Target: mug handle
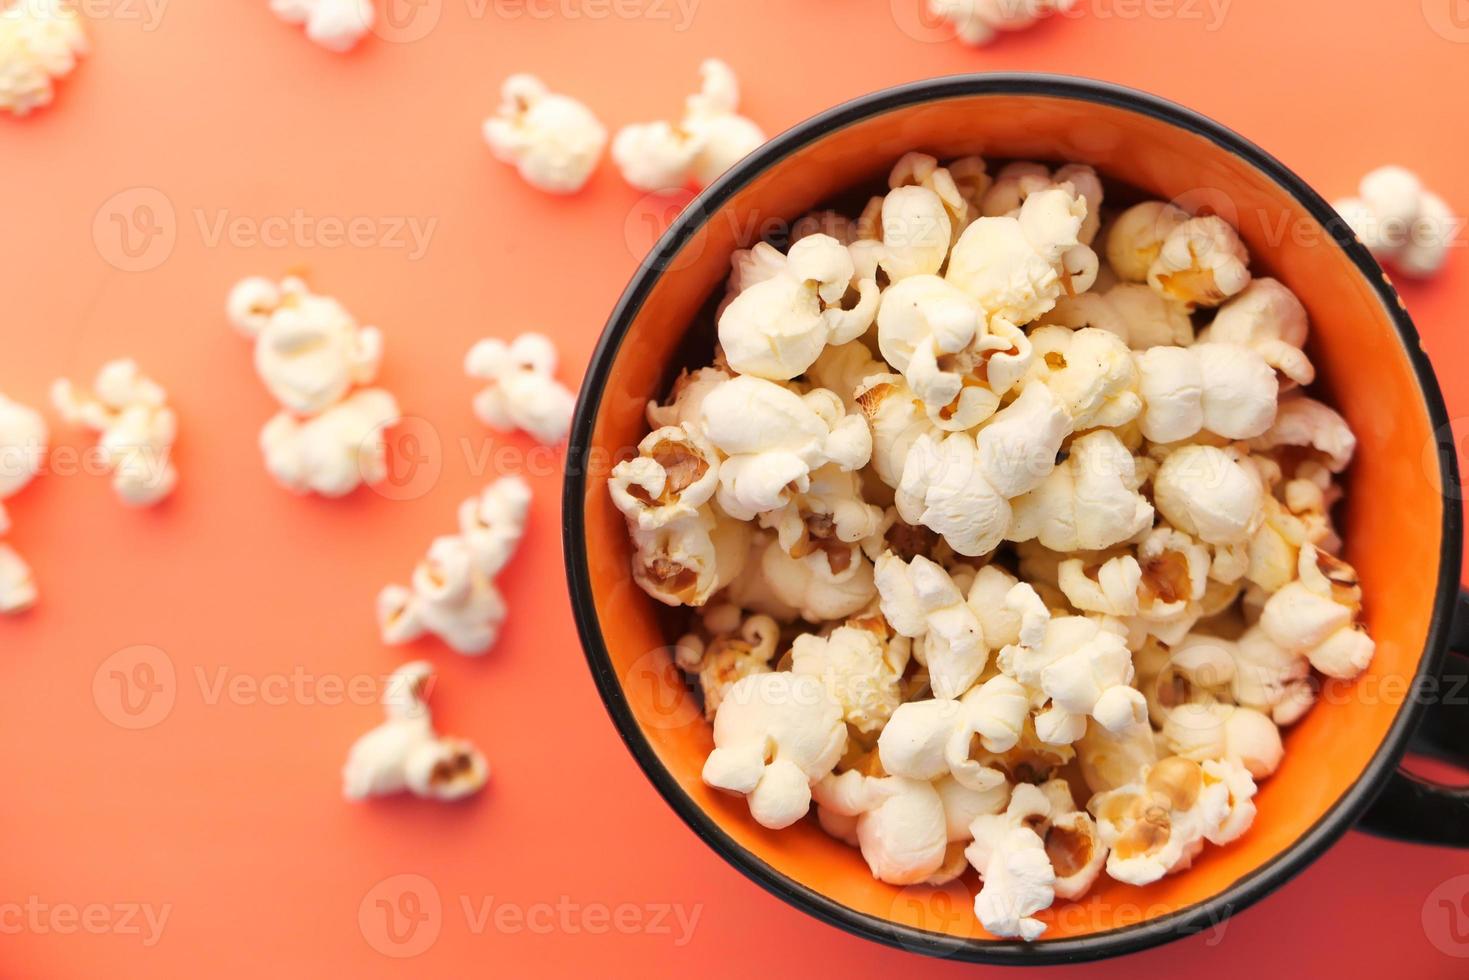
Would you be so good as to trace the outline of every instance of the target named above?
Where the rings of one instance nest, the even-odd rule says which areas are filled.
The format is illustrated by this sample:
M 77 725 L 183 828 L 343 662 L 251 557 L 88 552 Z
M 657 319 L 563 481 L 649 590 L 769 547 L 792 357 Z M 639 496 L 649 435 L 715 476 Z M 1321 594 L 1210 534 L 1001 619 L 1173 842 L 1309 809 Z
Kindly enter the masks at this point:
M 1358 828 L 1377 835 L 1417 843 L 1469 848 L 1469 787 L 1448 787 L 1398 769 L 1393 773 L 1382 792 L 1358 824 Z M 1469 657 L 1452 651 L 1448 656 L 1438 679 L 1442 700 L 1428 707 L 1411 744 L 1412 750 L 1460 764 L 1469 759 L 1465 741 L 1469 739 Z M 1469 591 L 1461 590 L 1453 613 L 1449 646 L 1453 651 L 1469 651 Z

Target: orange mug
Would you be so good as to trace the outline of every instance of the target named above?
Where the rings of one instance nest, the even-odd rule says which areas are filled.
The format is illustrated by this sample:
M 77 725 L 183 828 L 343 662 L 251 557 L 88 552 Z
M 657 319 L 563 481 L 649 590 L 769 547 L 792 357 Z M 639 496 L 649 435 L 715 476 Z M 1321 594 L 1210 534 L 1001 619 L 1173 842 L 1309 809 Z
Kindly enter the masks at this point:
M 1469 640 L 1469 615 L 1457 619 L 1462 519 L 1453 440 L 1439 389 L 1410 319 L 1386 275 L 1325 201 L 1283 165 L 1243 138 L 1196 113 L 1146 94 L 1095 81 L 1046 75 L 999 74 L 947 77 L 884 90 L 816 116 L 767 143 L 688 205 L 647 257 L 614 311 L 592 361 L 577 407 L 564 498 L 566 564 L 575 614 L 593 676 L 617 728 L 652 783 L 689 826 L 734 867 L 797 908 L 863 937 L 926 953 L 980 962 L 1039 964 L 1093 959 L 1135 951 L 1214 926 L 1284 883 L 1352 826 L 1431 843 L 1469 845 L 1469 792 L 1433 785 L 1402 772 L 1397 764 L 1421 721 L 1429 748 L 1453 745 L 1451 703 L 1464 695 L 1439 675 L 1452 640 Z M 947 159 L 965 155 L 1089 163 L 1112 182 L 1224 217 L 1241 231 L 1256 274 L 1273 274 L 1297 292 L 1312 320 L 1310 355 L 1320 369 L 1318 391 L 1344 414 L 1360 440 L 1338 521 L 1365 594 L 1365 622 L 1378 647 L 1370 670 L 1351 684 L 1327 685 L 1316 708 L 1287 732 L 1285 762 L 1259 789 L 1257 822 L 1241 841 L 1205 852 L 1190 869 L 1140 889 L 1103 878 L 1085 898 L 1038 914 L 1049 928 L 1031 944 L 991 938 L 974 918 L 969 883 L 901 888 L 873 880 L 860 856 L 807 821 L 775 833 L 753 822 L 743 801 L 704 786 L 700 776 L 712 733 L 668 653 L 687 618 L 647 597 L 631 580 L 628 532 L 606 489 L 607 468 L 646 435 L 645 404 L 664 394 L 681 366 L 708 363 L 714 344 L 714 313 L 733 253 L 813 209 L 880 185 L 895 159 L 914 149 Z

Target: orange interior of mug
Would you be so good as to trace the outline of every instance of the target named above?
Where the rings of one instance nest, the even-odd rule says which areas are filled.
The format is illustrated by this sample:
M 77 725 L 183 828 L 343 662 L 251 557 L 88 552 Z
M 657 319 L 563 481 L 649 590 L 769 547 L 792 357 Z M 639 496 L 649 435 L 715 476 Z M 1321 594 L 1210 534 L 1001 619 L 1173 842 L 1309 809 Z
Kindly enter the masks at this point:
M 1309 212 L 1256 167 L 1203 136 L 1137 111 L 1056 96 L 981 94 L 900 108 L 848 125 L 790 154 L 737 192 L 690 240 L 646 298 L 610 369 L 591 440 L 594 452 L 617 458 L 647 432 L 642 409 L 650 397 L 659 397 L 686 334 L 727 275 L 729 257 L 771 219 L 792 219 L 843 191 L 879 180 L 903 152 L 919 149 L 944 159 L 978 152 L 988 159 L 1018 158 L 1092 163 L 1102 174 L 1156 196 L 1208 207 L 1237 225 L 1252 255 L 1252 272 L 1277 276 L 1298 294 L 1312 318 L 1311 354 L 1321 376 L 1314 390 L 1344 413 L 1360 440 L 1338 522 L 1365 589 L 1367 625 L 1378 646 L 1369 671 L 1350 686 L 1335 685 L 1311 713 L 1287 733 L 1283 766 L 1259 789 L 1259 816 L 1247 836 L 1226 848 L 1208 848 L 1189 870 L 1142 889 L 1101 879 L 1086 898 L 1039 914 L 1050 925 L 1042 941 L 1122 928 L 1206 901 L 1281 854 L 1327 813 L 1361 776 L 1399 711 L 1426 644 L 1440 567 L 1441 477 L 1431 445 L 1432 425 L 1409 360 L 1377 293 Z M 591 477 L 585 499 L 586 550 L 597 618 L 617 677 L 650 745 L 675 781 L 733 840 L 781 874 L 852 909 L 904 925 L 933 930 L 933 916 L 919 903 L 898 901 L 899 889 L 873 880 L 858 852 L 828 837 L 811 820 L 780 832 L 764 830 L 749 817 L 744 801 L 706 788 L 699 777 L 712 738 L 691 697 L 671 677 L 661 648 L 673 639 L 668 611 L 642 593 L 630 579 L 628 533 L 600 478 Z M 958 909 L 940 927 L 956 936 L 987 936 L 967 908 Z

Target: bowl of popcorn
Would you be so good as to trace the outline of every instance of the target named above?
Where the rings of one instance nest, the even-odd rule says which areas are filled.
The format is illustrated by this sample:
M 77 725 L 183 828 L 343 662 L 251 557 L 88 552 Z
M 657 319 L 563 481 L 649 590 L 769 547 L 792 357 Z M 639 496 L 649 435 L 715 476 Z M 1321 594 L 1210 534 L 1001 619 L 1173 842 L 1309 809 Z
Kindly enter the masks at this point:
M 690 204 L 638 271 L 600 342 L 576 411 L 565 500 L 567 571 L 588 660 L 614 721 L 651 781 L 692 828 L 741 871 L 797 907 L 859 935 L 922 952 L 986 962 L 1045 963 L 1116 955 L 1208 928 L 1276 888 L 1355 823 L 1419 840 L 1464 825 L 1464 799 L 1401 773 L 1396 765 L 1422 710 L 1414 686 L 1436 676 L 1456 605 L 1460 533 L 1453 455 L 1441 397 L 1402 305 L 1374 259 L 1321 198 L 1259 148 L 1192 112 L 1143 94 L 1076 78 L 980 75 L 928 81 L 862 98 L 798 126 L 756 152 Z

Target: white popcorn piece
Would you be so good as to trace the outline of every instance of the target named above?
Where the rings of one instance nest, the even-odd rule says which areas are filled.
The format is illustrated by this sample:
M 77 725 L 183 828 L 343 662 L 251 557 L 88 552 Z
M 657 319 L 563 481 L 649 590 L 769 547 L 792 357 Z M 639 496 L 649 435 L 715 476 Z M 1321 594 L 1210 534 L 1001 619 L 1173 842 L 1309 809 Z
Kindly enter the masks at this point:
M 0 614 L 16 614 L 31 608 L 36 602 L 38 593 L 30 567 L 18 553 L 7 544 L 0 543 Z
M 1148 633 L 1167 643 L 1179 643 L 1202 615 L 1213 560 L 1207 547 L 1185 533 L 1163 524 L 1149 532 L 1138 545 L 1137 558 L 1140 571 L 1137 611 L 1132 614 Z
M 1082 244 L 1091 245 L 1100 227 L 1100 212 L 1105 190 L 1094 168 L 1083 164 L 1066 164 L 1052 172 L 1044 164 L 1022 161 L 1005 164 L 995 175 L 980 201 L 980 212 L 985 216 L 1017 216 L 1026 198 L 1039 191 L 1060 188 L 1084 200 L 1087 212 L 1078 235 Z
M 785 381 L 805 373 L 828 345 L 852 342 L 867 332 L 877 314 L 879 298 L 876 280 L 854 281 L 857 272 L 847 248 L 826 235 L 811 235 L 793 244 L 781 270 L 741 290 L 719 315 L 718 329 L 720 344 L 731 367 L 739 373 L 774 381 Z M 845 306 L 850 291 L 857 298 Z
M 1077 295 L 1060 297 L 1054 308 L 1041 318 L 1042 324 L 1062 326 L 1075 330 L 1087 327 L 1104 330 L 1117 336 L 1133 350 L 1140 351 L 1164 345 L 1190 346 L 1195 338 L 1193 325 L 1186 311 L 1177 303 L 1142 283 L 1122 282 L 1102 291 L 1097 288 Z
M 1121 281 L 1132 283 L 1147 283 L 1150 268 L 1158 259 L 1165 242 L 1174 231 L 1190 219 L 1188 214 L 1170 203 L 1155 200 L 1144 202 L 1129 208 L 1116 217 L 1109 226 L 1105 251 L 1108 264 Z
M 268 471 L 281 485 L 299 494 L 315 493 L 328 497 L 346 496 L 362 484 L 372 485 L 387 478 L 386 431 L 402 417 L 395 398 L 382 388 L 359 389 L 344 400 L 303 421 L 288 411 L 279 412 L 261 429 L 260 444 Z
M 996 492 L 1007 499 L 1020 496 L 1038 487 L 1054 470 L 1064 440 L 1071 435 L 1074 427 L 1073 417 L 1065 404 L 1047 384 L 1033 380 L 1026 382 L 1019 395 L 977 432 L 978 468 Z
M 1254 780 L 1259 781 L 1274 773 L 1283 759 L 1284 749 L 1278 728 L 1270 718 L 1254 709 L 1219 703 L 1208 704 L 1194 703 L 1182 705 L 1169 712 L 1161 733 L 1163 743 L 1171 754 L 1197 762 L 1216 760 L 1234 763 L 1246 769 Z
M 881 212 L 879 264 L 894 284 L 916 276 L 936 276 L 946 260 L 955 234 L 946 204 L 935 191 L 923 186 L 910 185 L 896 187 L 884 197 Z
M 1250 281 L 1248 253 L 1234 228 L 1217 216 L 1189 218 L 1174 227 L 1163 240 L 1157 256 L 1148 268 L 1147 281 L 1151 287 L 1192 311 L 1196 306 L 1212 307 L 1241 292 Z
M 607 131 L 585 104 L 569 96 L 552 92 L 536 75 L 516 74 L 506 79 L 501 88 L 501 103 L 496 114 L 483 123 L 483 136 L 498 160 L 515 166 L 526 183 L 550 193 L 571 194 L 581 189 L 595 170 L 607 141 Z
M 1254 279 L 1237 295 L 1222 305 L 1201 339 L 1247 347 L 1259 354 L 1269 365 L 1283 376 L 1287 387 L 1310 385 L 1315 377 L 1315 368 L 1303 349 L 1309 335 L 1309 321 L 1304 307 L 1292 291 L 1274 278 Z
M 311 293 L 303 281 L 291 276 L 277 284 L 260 277 L 250 277 L 238 283 L 231 291 L 227 305 L 230 322 L 242 335 L 255 340 L 255 367 L 270 393 L 287 409 L 299 415 L 315 415 L 340 402 L 353 385 L 369 384 L 376 378 L 382 355 L 382 336 L 376 327 L 362 327 L 337 300 Z
M 1170 756 L 1147 768 L 1138 782 L 1097 795 L 1088 803 L 1103 840 L 1110 849 L 1105 868 L 1114 880 L 1142 886 L 1188 866 L 1206 842 L 1225 844 L 1241 836 L 1253 821 L 1255 785 L 1245 769 L 1227 762 L 1209 761 L 1202 764 Z
M 676 648 L 679 668 L 698 678 L 704 702 L 705 718 L 712 720 L 724 698 L 736 682 L 751 674 L 768 672 L 777 650 L 780 628 L 775 619 L 765 615 L 744 616 L 736 606 L 707 607 L 702 624 L 711 635 L 707 640 L 698 634 L 689 634 L 680 639 Z
M 1367 668 L 1375 652 L 1375 643 L 1357 621 L 1361 611 L 1362 591 L 1355 570 L 1349 565 L 1308 543 L 1300 548 L 1297 579 L 1270 597 L 1261 614 L 1259 623 L 1268 637 L 1286 650 L 1306 656 L 1314 668 L 1329 677 L 1346 680 L 1357 677 Z
M 1006 2 L 1002 0 L 927 0 L 930 15 L 953 22 L 960 40 L 969 45 L 978 46 L 990 43 L 1002 32 L 1012 32 L 1030 27 L 1040 19 L 1054 12 L 1064 12 L 1074 6 L 1076 0 L 1035 0 L 1025 3 Z
M 1135 355 L 1138 369 L 1138 389 L 1145 406 L 1139 421 L 1143 435 L 1154 443 L 1171 443 L 1188 439 L 1205 430 L 1228 439 L 1250 439 L 1260 436 L 1272 426 L 1277 414 L 1279 383 L 1271 366 L 1251 348 L 1232 343 L 1204 342 L 1188 347 L 1157 346 Z
M 973 842 L 966 850 L 966 857 L 982 878 L 982 887 L 975 900 L 975 912 L 987 930 L 1001 937 L 1019 937 L 1031 942 L 1044 933 L 1046 927 L 1033 914 L 1051 906 L 1056 898 L 1078 899 L 1089 890 L 1106 862 L 1107 852 L 1092 817 L 1076 809 L 1064 780 L 1052 780 L 1039 787 L 1027 784 L 1016 786 L 1004 813 L 977 817 L 971 827 Z
M 99 434 L 98 448 L 102 464 L 113 473 L 113 488 L 124 503 L 137 507 L 153 506 L 168 496 L 176 486 L 178 475 L 170 457 L 177 430 L 177 416 L 166 403 L 166 393 L 157 383 L 142 374 L 133 360 L 120 359 L 107 362 L 98 372 L 90 392 L 81 391 L 65 378 L 52 384 L 51 397 L 54 407 L 67 423 L 81 426 Z
M 703 425 L 702 402 L 713 389 L 731 376 L 723 370 L 713 367 L 705 367 L 692 372 L 682 371 L 675 381 L 666 404 L 650 399 L 645 412 L 650 428 L 687 425 L 702 433 Z
M 459 800 L 478 792 L 489 779 L 489 766 L 481 752 L 464 739 L 442 737 L 435 732 L 426 696 L 435 679 L 432 667 L 425 661 L 415 661 L 398 668 L 388 680 L 382 699 L 387 720 L 354 742 L 342 772 L 345 798 L 353 801 L 408 791 L 423 798 L 447 801 Z
M 62 0 L 8 0 L 0 5 L 0 109 L 21 117 L 54 101 L 55 81 L 69 74 L 75 68 L 78 56 L 88 52 L 88 43 L 76 5 Z
M 981 217 L 968 226 L 952 250 L 944 278 L 977 299 L 992 323 L 997 317 L 1019 326 L 1030 322 L 1050 311 L 1060 296 L 1086 292 L 1096 279 L 1098 258 L 1078 237 L 1086 214 L 1086 202 L 1062 186 L 1029 195 L 1016 217 Z
M 1332 408 L 1307 396 L 1296 394 L 1281 401 L 1274 423 L 1266 432 L 1250 440 L 1248 447 L 1255 452 L 1265 452 L 1284 446 L 1307 447 L 1321 454 L 1330 473 L 1341 473 L 1349 466 L 1356 449 L 1356 437 L 1343 417 Z
M 1316 693 L 1311 681 L 1310 663 L 1305 656 L 1289 650 L 1273 641 L 1260 626 L 1256 625 L 1245 631 L 1232 647 L 1235 663 L 1230 693 L 1232 701 L 1267 715 L 1277 726 L 1285 727 L 1300 719 L 1315 703 Z
M 635 188 L 652 191 L 685 186 L 691 180 L 701 187 L 709 184 L 767 140 L 764 133 L 754 122 L 738 114 L 739 86 L 732 69 L 722 61 L 708 58 L 701 66 L 701 90 L 687 99 L 682 121 L 676 126 L 665 121 L 628 125 L 615 134 L 611 153 L 625 179 Z
M 957 698 L 966 692 L 984 670 L 989 654 L 979 620 L 948 573 L 929 559 L 919 556 L 907 563 L 890 552 L 877 559 L 874 578 L 883 614 L 896 632 L 914 639 L 921 639 L 934 695 L 939 698 Z
M 922 403 L 911 390 L 903 376 L 895 374 L 880 374 L 867 377 L 857 391 L 855 399 L 869 429 L 872 445 L 871 465 L 873 471 L 884 484 L 895 490 L 900 484 L 909 450 L 921 435 L 940 432 L 931 420 Z
M 1142 721 L 1148 714 L 1143 694 L 1130 686 L 1134 675 L 1131 654 L 1123 637 L 1092 620 L 1080 617 L 1055 617 L 1047 620 L 1038 646 L 1014 646 L 1003 649 L 998 659 L 1000 669 L 1026 687 L 1037 706 L 1046 706 L 1035 718 L 1036 733 L 1043 742 L 1064 745 L 1076 742 L 1086 732 L 1089 717 L 1108 730 L 1118 732 Z
M 984 313 L 975 299 L 936 275 L 917 273 L 884 290 L 877 316 L 879 346 L 885 361 L 904 375 L 915 394 L 934 410 L 942 409 L 959 397 L 964 382 L 961 374 L 944 368 L 943 362 L 969 347 L 986 333 Z M 998 406 L 1000 392 L 995 392 L 991 412 Z
M 849 414 L 863 414 L 862 406 L 857 397 L 868 379 L 891 374 L 888 365 L 875 359 L 869 349 L 860 340 L 845 344 L 828 346 L 806 372 L 805 377 L 816 387 L 831 390 L 841 397 Z
M 1086 328 L 1073 331 L 1060 327 L 1042 327 L 1033 331 L 1030 339 L 1036 355 L 1031 374 L 1050 388 L 1071 419 L 1074 429 L 1079 431 L 1097 427 L 1120 427 L 1135 419 L 1144 406 L 1137 392 L 1138 372 L 1133 355 L 1121 338 L 1105 330 Z
M 847 414 L 842 400 L 833 392 L 818 388 L 803 396 L 772 382 L 744 375 L 723 382 L 705 397 L 702 405 L 705 433 L 712 444 L 728 457 L 719 468 L 718 501 L 727 514 L 739 520 L 750 520 L 760 513 L 775 510 L 789 503 L 792 493 L 809 490 L 811 472 L 831 462 L 846 472 L 866 466 L 872 454 L 872 437 L 861 416 Z
M 1144 770 L 1158 762 L 1157 740 L 1150 724 L 1142 723 L 1113 732 L 1100 725 L 1089 725 L 1085 734 L 1075 743 L 1076 755 L 1085 784 L 1095 794 L 1110 791 L 1141 780 Z
M 1139 615 L 1141 603 L 1142 568 L 1137 559 L 1128 554 L 1109 559 L 1099 565 L 1090 565 L 1078 558 L 1063 560 L 1058 567 L 1058 585 L 1072 606 L 1081 611 L 1122 618 Z
M 900 686 L 901 672 L 894 670 L 887 660 L 887 651 L 873 631 L 843 624 L 824 637 L 810 634 L 796 636 L 792 649 L 792 671 L 797 674 L 808 674 L 819 679 L 827 691 L 842 707 L 844 720 L 859 732 L 874 733 L 881 729 L 902 700 Z
M 752 534 L 748 525 L 728 517 L 713 506 L 700 509 L 695 517 L 678 521 L 650 530 L 630 529 L 634 551 L 632 567 L 635 582 L 652 597 L 670 606 L 702 606 L 717 592 L 734 581 L 744 569 L 750 552 Z
M 1038 488 L 1012 501 L 1014 516 L 1006 539 L 1023 543 L 1037 538 L 1044 547 L 1060 552 L 1101 550 L 1127 540 L 1153 525 L 1154 507 L 1137 491 L 1143 481 L 1135 459 L 1112 431 L 1103 429 L 1091 432 L 1072 441 L 1069 457 L 1052 471 Z
M 1002 782 L 987 790 L 975 790 L 965 785 L 951 775 L 944 775 L 932 782 L 943 803 L 947 828 L 947 836 L 950 843 L 965 843 L 972 840 L 972 822 L 979 816 L 998 814 L 1004 811 L 1010 799 L 1012 788 L 1008 782 Z
M 271 10 L 286 23 L 304 25 L 307 37 L 313 42 L 333 52 L 342 53 L 349 51 L 371 30 L 375 21 L 375 10 L 371 0 L 271 0 Z
M 867 541 L 881 534 L 887 526 L 887 516 L 883 508 L 864 502 L 860 473 L 843 470 L 835 464 L 828 464 L 812 472 L 807 490 L 791 494 L 790 502 L 778 510 L 761 513 L 758 519 L 761 525 L 775 530 L 780 544 L 792 558 L 801 559 L 818 550 L 825 553 L 827 562 L 833 571 L 839 571 L 858 559 L 858 548 L 865 548 Z
M 944 166 L 933 156 L 919 152 L 907 152 L 895 163 L 888 177 L 889 188 L 893 191 L 907 187 L 919 187 L 934 193 L 942 203 L 948 218 L 951 246 L 979 213 L 977 204 L 990 183 L 983 158 L 974 156 L 957 159 Z M 864 213 L 855 226 L 860 238 L 875 234 L 882 239 L 881 208 L 875 202 L 883 199 L 874 198 L 869 203 L 869 211 Z
M 408 643 L 428 633 L 437 636 L 456 651 L 469 655 L 483 654 L 493 646 L 506 615 L 506 604 L 492 580 L 511 559 L 524 535 L 531 495 L 529 487 L 519 477 L 505 477 L 492 484 L 478 497 L 468 499 L 459 507 L 459 534 L 440 537 L 433 542 L 426 557 L 414 570 L 411 587 L 389 586 L 381 591 L 376 606 L 383 642 L 395 645 Z
M 1447 251 L 1460 224 L 1443 198 L 1425 188 L 1419 177 L 1402 166 L 1388 165 L 1369 172 L 1360 182 L 1357 197 L 1337 201 L 1334 205 L 1354 233 L 1375 257 L 1407 275 L 1420 278 L 1431 276 L 1439 271 L 1447 257 Z
M 990 793 L 1006 785 L 1007 774 L 992 762 L 1020 745 L 1029 711 L 1029 699 L 1023 687 L 1009 677 L 997 676 L 969 689 L 958 699 L 937 698 L 905 702 L 897 707 L 878 739 L 878 754 L 885 772 L 913 779 L 932 780 L 948 775 L 973 792 Z
M 707 785 L 747 797 L 752 817 L 763 826 L 779 830 L 794 823 L 808 812 L 812 797 L 811 786 L 829 774 L 846 749 L 847 733 L 840 706 L 815 677 L 787 672 L 756 673 L 739 680 L 725 696 L 716 714 L 713 735 L 715 746 L 704 766 L 702 776 Z
M 817 549 L 801 558 L 791 557 L 777 540 L 771 540 L 759 557 L 759 567 L 767 588 L 780 605 L 795 610 L 800 617 L 812 623 L 823 623 L 852 616 L 868 607 L 877 596 L 873 566 L 858 548 L 828 552 Z
M 0 534 L 8 527 L 3 501 L 24 489 L 40 471 L 46 454 L 49 436 L 48 428 L 41 414 L 33 409 L 0 395 Z
M 1012 519 L 1011 505 L 986 478 L 978 445 L 968 434 L 955 432 L 940 438 L 927 434 L 920 435 L 908 450 L 895 500 L 898 513 L 906 523 L 928 527 L 943 536 L 946 543 L 962 556 L 980 556 L 993 551 L 1004 539 Z
M 852 769 L 839 775 L 827 775 L 813 786 L 813 796 L 823 811 L 855 819 L 854 837 L 875 879 L 897 885 L 913 885 L 930 880 L 943 866 L 948 843 L 947 824 L 942 798 L 930 782 L 894 776 L 872 777 Z
M 639 443 L 637 457 L 615 465 L 608 482 L 614 503 L 634 528 L 647 531 L 697 517 L 700 511 L 713 497 L 718 486 L 719 459 L 716 451 L 691 425 L 667 426 L 654 430 Z
M 1174 527 L 1213 545 L 1233 545 L 1246 543 L 1263 521 L 1263 489 L 1258 475 L 1239 452 L 1205 445 L 1187 445 L 1171 453 L 1154 476 L 1154 501 L 1160 513 Z
M 554 377 L 559 357 L 551 340 L 538 333 L 523 333 L 508 344 L 500 339 L 484 339 L 475 344 L 466 357 L 465 372 L 472 378 L 490 381 L 489 385 L 474 397 L 474 413 L 485 425 L 504 430 L 522 429 L 543 444 L 554 445 L 565 439 L 570 426 L 577 396 Z
M 965 599 L 979 620 L 987 645 L 997 649 L 1019 643 L 1024 620 L 1022 611 L 1009 607 L 1007 597 L 1019 583 L 1015 576 L 995 565 L 987 565 L 977 571 Z

